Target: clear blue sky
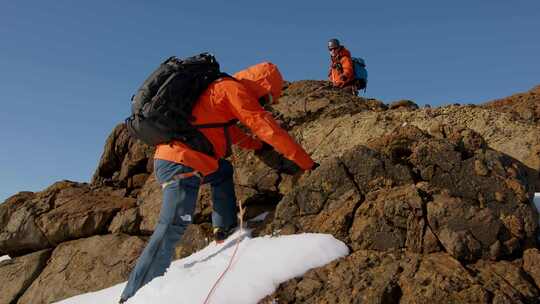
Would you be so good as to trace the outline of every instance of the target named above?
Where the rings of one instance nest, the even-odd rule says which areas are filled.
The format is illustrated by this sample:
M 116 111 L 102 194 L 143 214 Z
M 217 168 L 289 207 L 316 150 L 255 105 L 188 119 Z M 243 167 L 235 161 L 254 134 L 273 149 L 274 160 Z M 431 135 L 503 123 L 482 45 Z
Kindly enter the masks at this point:
M 353 53 L 366 59 L 370 76 L 368 95 L 388 102 L 404 98 L 415 100 L 419 104 L 432 104 L 480 102 L 526 90 L 540 83 L 540 1 L 465 0 L 445 1 L 205 1 L 187 5 L 187 1 L 18 1 L 3 1 L 0 12 L 0 201 L 21 190 L 38 191 L 60 179 L 88 181 L 97 166 L 106 138 L 114 126 L 128 116 L 131 96 L 150 71 L 169 55 L 187 56 L 203 51 L 213 52 L 221 63 L 223 70 L 231 73 L 263 60 L 270 60 L 279 66 L 287 80 L 325 79 L 328 63 L 326 40 L 338 37 Z

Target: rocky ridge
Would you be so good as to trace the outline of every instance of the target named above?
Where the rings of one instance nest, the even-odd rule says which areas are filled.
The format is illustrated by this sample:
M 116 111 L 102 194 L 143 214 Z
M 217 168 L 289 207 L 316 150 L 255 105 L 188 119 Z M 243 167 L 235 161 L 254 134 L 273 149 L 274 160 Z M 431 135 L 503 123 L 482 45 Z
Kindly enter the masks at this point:
M 287 84 L 279 104 L 270 111 L 321 165 L 317 170 L 303 174 L 286 174 L 279 166 L 269 167 L 271 163 L 280 164 L 280 158 L 272 154 L 264 159 L 248 151 L 237 151 L 234 159 L 238 197 L 248 209 L 248 218 L 269 210 L 270 216 L 254 228 L 255 235 L 307 232 L 330 233 L 347 244 L 351 250 L 350 255 L 283 284 L 262 303 L 537 303 L 540 295 L 540 253 L 537 242 L 538 214 L 531 203 L 532 192 L 539 191 L 540 149 L 540 131 L 538 120 L 517 113 L 535 103 L 536 90 L 510 97 L 508 102 L 494 102 L 479 106 L 450 106 L 420 109 L 413 101 L 403 100 L 387 105 L 375 99 L 364 99 L 333 88 L 324 81 L 300 81 Z M 91 183 L 58 182 L 43 191 L 18 193 L 0 205 L 0 255 L 9 254 L 13 259 L 0 263 L 0 272 L 12 278 L 0 287 L 1 303 L 49 303 L 71 296 L 107 287 L 126 279 L 157 220 L 161 198 L 161 191 L 152 174 L 152 149 L 130 138 L 121 123 L 111 132 Z M 207 245 L 211 228 L 210 219 L 211 205 L 209 188 L 204 186 L 201 192 L 194 220 L 177 249 L 177 257 L 185 256 Z

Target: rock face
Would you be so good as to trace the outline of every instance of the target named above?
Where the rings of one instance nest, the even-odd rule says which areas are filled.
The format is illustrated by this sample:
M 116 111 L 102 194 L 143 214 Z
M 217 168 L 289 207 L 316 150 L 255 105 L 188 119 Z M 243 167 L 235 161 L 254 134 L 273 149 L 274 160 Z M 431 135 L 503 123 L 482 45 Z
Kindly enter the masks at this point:
M 12 256 L 20 255 L 25 252 L 35 251 L 49 247 L 50 245 L 44 234 L 39 228 L 36 223 L 36 218 L 34 214 L 35 208 L 39 208 L 40 204 L 31 203 L 35 198 L 34 193 L 23 192 L 11 197 L 0 206 L 0 255 L 10 254 Z
M 509 155 L 522 162 L 533 171 L 530 173 L 538 175 L 540 168 L 540 130 L 539 125 L 516 119 L 509 114 L 478 106 L 451 106 L 413 110 L 404 110 L 400 107 L 390 111 L 379 101 L 353 96 L 326 86 L 324 82 L 306 81 L 291 83 L 275 108 L 275 114 L 290 130 L 295 137 L 312 156 L 319 161 L 341 154 L 357 145 L 365 145 L 369 140 L 383 136 L 404 125 L 413 125 L 435 136 L 444 138 L 461 130 L 470 130 L 480 135 L 491 148 Z
M 464 266 L 447 254 L 441 253 L 422 255 L 392 251 L 387 252 L 359 250 L 347 257 L 323 267 L 309 271 L 303 277 L 282 284 L 276 292 L 259 303 L 429 303 L 536 303 L 539 295 L 537 288 L 531 284 L 527 277 L 519 267 L 509 262 L 483 262 L 470 266 Z
M 91 236 L 97 234 L 104 233 L 116 213 L 120 210 L 129 208 L 135 206 L 135 199 L 118 196 L 104 189 L 96 190 L 91 190 L 86 186 L 81 187 L 72 187 L 64 190 L 58 193 L 54 202 L 54 209 L 38 217 L 37 220 L 38 225 L 45 235 L 51 244 L 59 244 L 63 241 Z
M 96 236 L 89 238 L 63 243 L 55 249 L 46 267 L 21 298 L 18 303 L 22 304 L 29 303 L 35 304 L 50 303 L 76 295 L 102 289 L 127 280 L 127 277 L 144 246 L 145 242 L 138 237 L 119 234 L 118 235 Z
M 149 147 L 130 137 L 124 123 L 117 125 L 106 141 L 105 147 L 97 169 L 94 174 L 91 183 L 94 185 L 111 185 L 124 187 L 129 191 L 135 190 L 141 187 L 148 176 L 153 170 L 153 164 L 152 157 L 154 152 L 153 148 Z
M 419 109 L 413 101 L 403 100 L 387 105 L 375 99 L 365 99 L 335 88 L 325 81 L 299 81 L 287 84 L 279 104 L 269 108 L 277 119 L 321 166 L 313 171 L 302 173 L 276 153 L 234 150 L 235 181 L 238 199 L 247 209 L 247 219 L 265 212 L 271 213 L 263 222 L 250 223 L 255 235 L 313 232 L 328 233 L 345 242 L 351 250 L 350 255 L 285 283 L 260 303 L 537 303 L 540 296 L 540 255 L 537 242 L 538 214 L 531 203 L 532 192 L 540 190 L 540 128 L 536 118 L 532 119 L 521 108 L 537 107 L 535 90 L 481 106 L 452 106 Z M 38 193 L 21 192 L 0 205 L 0 255 L 9 254 L 17 264 L 0 264 L 0 272 L 13 273 L 14 265 L 28 269 L 2 287 L 7 303 L 48 303 L 79 294 L 111 286 L 124 280 L 158 221 L 161 204 L 161 189 L 152 173 L 153 149 L 129 137 L 125 127 L 121 123 L 112 131 L 90 184 L 61 181 Z M 184 257 L 206 246 L 211 238 L 211 188 L 202 186 L 194 220 L 176 249 L 176 258 Z
M 15 303 L 18 299 L 32 283 L 34 281 L 45 266 L 48 259 L 51 253 L 51 250 L 42 250 L 28 255 L 0 262 L 0 277 L 2 278 L 2 282 L 0 285 L 0 303 Z
M 508 113 L 515 118 L 534 123 L 540 123 L 540 86 L 537 86 L 527 92 L 517 94 L 490 102 L 483 105 L 484 108 L 491 109 L 501 112 Z
M 443 249 L 460 261 L 474 261 L 480 258 L 497 259 L 523 251 L 524 246 L 533 246 L 535 242 L 538 217 L 530 202 L 531 190 L 528 186 L 526 168 L 518 162 L 496 151 L 481 148 L 461 151 L 448 140 L 434 138 L 414 127 L 404 127 L 389 135 L 371 143 L 370 148 L 361 146 L 346 153 L 341 157 L 327 162 L 307 177 L 299 181 L 295 189 L 285 196 L 277 206 L 274 223 L 271 228 L 275 230 L 284 229 L 288 234 L 302 231 L 331 233 L 346 242 L 354 249 L 388 250 L 403 249 L 418 253 L 428 253 Z M 473 168 L 478 161 L 490 165 L 488 170 L 479 174 Z
M 22 193 L 7 200 L 4 204 L 0 205 L 0 216 L 3 220 L 0 224 L 0 252 L 15 256 L 40 249 L 49 248 L 68 240 L 85 237 L 105 232 L 114 216 L 118 211 L 135 206 L 135 199 L 123 197 L 124 192 L 105 187 L 94 190 L 85 184 L 64 181 L 56 183 L 47 189 L 37 194 L 29 193 Z
M 390 104 L 389 109 L 393 110 L 397 109 L 408 110 L 415 110 L 419 109 L 418 105 L 412 101 L 410 100 L 398 100 L 400 101 L 393 102 Z
M 523 259 L 523 268 L 533 279 L 536 284 L 536 286 L 540 286 L 540 250 L 533 248 L 534 249 L 529 249 L 525 251 Z
M 299 180 L 297 186 L 283 198 L 277 207 L 274 219 L 263 233 L 283 233 L 312 232 L 331 233 L 348 244 L 355 253 L 331 266 L 308 273 L 303 278 L 284 283 L 275 294 L 263 301 L 276 301 L 280 303 L 348 303 L 353 300 L 366 303 L 500 303 L 490 299 L 511 303 L 533 303 L 539 296 L 538 285 L 530 281 L 521 265 L 499 260 L 522 256 L 525 249 L 536 245 L 538 215 L 531 203 L 531 183 L 525 166 L 502 153 L 489 149 L 477 134 L 471 133 L 458 141 L 454 135 L 451 140 L 432 136 L 415 127 L 405 126 L 388 135 L 369 142 L 367 146 L 360 146 L 322 164 L 320 168 Z M 528 262 L 527 269 L 534 269 L 535 262 Z M 365 260 L 364 264 L 355 260 L 356 255 Z M 535 255 L 530 253 L 527 260 L 534 261 Z

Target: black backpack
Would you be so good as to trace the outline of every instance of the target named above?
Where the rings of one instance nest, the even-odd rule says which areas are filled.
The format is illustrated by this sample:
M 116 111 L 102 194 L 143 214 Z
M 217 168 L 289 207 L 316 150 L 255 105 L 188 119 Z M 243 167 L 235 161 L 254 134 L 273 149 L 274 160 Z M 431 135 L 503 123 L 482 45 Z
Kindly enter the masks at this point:
M 155 145 L 169 142 L 173 140 L 178 140 L 186 144 L 195 150 L 213 156 L 215 151 L 209 140 L 197 129 L 201 128 L 226 127 L 228 123 L 200 125 L 195 126 L 191 124 L 195 119 L 191 114 L 194 105 L 200 96 L 210 83 L 225 75 L 220 72 L 218 63 L 212 54 L 203 53 L 192 57 L 181 59 L 170 57 L 157 68 L 144 82 L 132 99 L 132 115 L 126 119 L 126 126 L 131 135 L 149 145 Z

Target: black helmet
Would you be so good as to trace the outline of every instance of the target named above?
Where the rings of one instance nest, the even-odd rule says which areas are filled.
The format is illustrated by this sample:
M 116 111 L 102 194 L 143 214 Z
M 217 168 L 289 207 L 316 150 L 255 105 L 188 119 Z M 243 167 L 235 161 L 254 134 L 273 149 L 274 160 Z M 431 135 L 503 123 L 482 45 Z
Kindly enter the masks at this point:
M 330 39 L 328 42 L 328 48 L 329 50 L 333 49 L 338 48 L 341 46 L 339 40 L 334 38 L 335 39 Z

